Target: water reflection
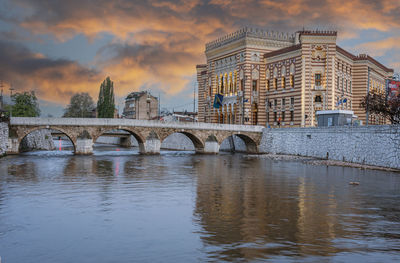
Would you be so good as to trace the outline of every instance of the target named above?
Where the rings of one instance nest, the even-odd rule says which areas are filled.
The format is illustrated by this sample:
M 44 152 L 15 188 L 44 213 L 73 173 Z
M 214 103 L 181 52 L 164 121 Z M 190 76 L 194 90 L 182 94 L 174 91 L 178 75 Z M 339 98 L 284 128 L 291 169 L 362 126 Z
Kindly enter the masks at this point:
M 246 158 L 240 155 L 221 154 L 217 156 L 195 155 L 191 152 L 162 152 L 157 156 L 139 156 L 136 149 L 122 149 L 118 151 L 111 147 L 97 147 L 93 156 L 74 156 L 69 153 L 38 152 L 0 158 L 0 255 L 7 262 L 112 262 L 180 262 L 229 261 L 312 262 L 335 261 L 395 262 L 400 260 L 400 207 L 400 178 L 398 174 L 339 167 L 311 166 L 296 162 L 285 162 Z M 349 181 L 360 181 L 360 186 L 350 186 Z

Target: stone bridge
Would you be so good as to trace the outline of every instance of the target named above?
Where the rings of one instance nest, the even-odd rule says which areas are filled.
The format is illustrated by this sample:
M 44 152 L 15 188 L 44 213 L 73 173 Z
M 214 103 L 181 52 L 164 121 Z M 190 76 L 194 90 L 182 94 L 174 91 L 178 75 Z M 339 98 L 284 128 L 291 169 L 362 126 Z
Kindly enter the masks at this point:
M 197 153 L 207 153 L 214 154 L 219 152 L 219 148 L 223 140 L 233 135 L 236 135 L 243 140 L 249 153 L 258 153 L 263 130 L 262 126 L 235 125 L 221 124 L 197 123 L 179 123 L 155 121 L 124 119 L 79 118 L 38 118 L 14 117 L 10 119 L 8 154 L 15 154 L 19 153 L 19 147 L 21 142 L 24 137 L 33 131 L 40 129 L 49 129 L 56 130 L 66 135 L 71 141 L 74 147 L 75 154 L 91 154 L 93 151 L 93 144 L 99 136 L 113 130 L 122 130 L 128 132 L 134 136 L 138 142 L 140 154 L 159 154 L 162 141 L 173 133 L 180 133 L 186 135 L 193 143 Z

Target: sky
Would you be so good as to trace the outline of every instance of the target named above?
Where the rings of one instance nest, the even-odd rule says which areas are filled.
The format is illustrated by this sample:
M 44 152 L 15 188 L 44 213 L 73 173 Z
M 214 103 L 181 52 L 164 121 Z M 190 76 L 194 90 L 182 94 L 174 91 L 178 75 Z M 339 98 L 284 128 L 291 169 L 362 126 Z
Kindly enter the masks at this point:
M 367 53 L 396 72 L 400 72 L 400 0 L 259 0 L 211 0 L 207 1 L 193 0 L 166 1 L 162 0 L 113 0 L 0 0 L 0 78 L 3 82 L 5 95 L 9 95 L 10 83 L 16 92 L 34 90 L 40 101 L 43 116 L 61 116 L 72 95 L 78 92 L 87 92 L 97 101 L 100 84 L 108 75 L 113 80 L 117 106 L 122 112 L 124 97 L 132 91 L 150 90 L 154 96 L 161 96 L 161 106 L 173 110 L 193 110 L 193 90 L 196 85 L 196 64 L 205 63 L 205 43 L 246 26 L 293 33 L 302 29 L 338 30 L 338 45 L 355 54 Z

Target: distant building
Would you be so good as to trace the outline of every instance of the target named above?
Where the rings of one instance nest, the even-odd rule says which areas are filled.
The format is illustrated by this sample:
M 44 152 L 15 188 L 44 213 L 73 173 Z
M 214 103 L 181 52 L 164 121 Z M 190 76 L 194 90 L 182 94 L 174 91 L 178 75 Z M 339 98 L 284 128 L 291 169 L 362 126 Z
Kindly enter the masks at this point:
M 369 114 L 359 105 L 366 93 L 385 93 L 385 82 L 393 76 L 393 70 L 380 63 L 368 55 L 362 54 L 356 56 L 336 45 L 337 31 L 299 31 L 293 34 L 263 31 L 258 29 L 245 28 L 206 44 L 205 53 L 207 60 L 207 64 L 197 65 L 198 97 L 198 118 L 200 122 L 234 124 L 267 125 L 273 127 L 282 127 L 317 126 L 316 111 L 327 110 L 352 110 L 364 124 L 385 124 L 387 120 L 374 114 Z
M 133 92 L 128 95 L 125 100 L 125 105 L 122 116 L 125 118 L 132 119 L 150 120 L 158 118 L 159 112 L 158 98 L 153 96 L 147 91 L 143 91 L 139 92 Z
M 183 112 L 173 112 L 173 114 L 167 115 L 162 117 L 161 120 L 167 122 L 197 122 L 197 113 L 195 112 L 189 112 L 185 111 Z

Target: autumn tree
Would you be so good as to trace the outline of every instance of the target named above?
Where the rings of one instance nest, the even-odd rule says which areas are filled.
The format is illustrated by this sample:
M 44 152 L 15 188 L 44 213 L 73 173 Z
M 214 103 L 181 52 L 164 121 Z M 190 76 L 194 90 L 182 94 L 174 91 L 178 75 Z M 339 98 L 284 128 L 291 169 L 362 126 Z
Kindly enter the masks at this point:
M 388 120 L 393 124 L 400 124 L 400 93 L 388 99 L 385 93 L 370 93 L 365 96 L 361 102 L 361 107 L 365 109 L 367 112 L 375 114 L 383 117 Z
M 91 97 L 88 93 L 77 93 L 71 97 L 70 102 L 66 109 L 65 108 L 63 117 L 89 118 L 93 117 L 92 112 L 95 108 L 95 105 L 92 98 Z
M 97 104 L 97 110 L 98 118 L 114 118 L 115 106 L 113 83 L 108 76 L 103 82 L 100 87 L 99 96 Z

